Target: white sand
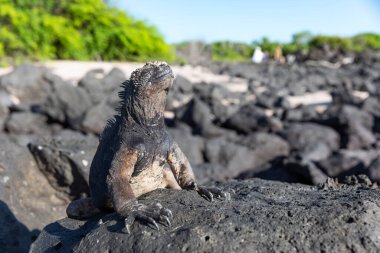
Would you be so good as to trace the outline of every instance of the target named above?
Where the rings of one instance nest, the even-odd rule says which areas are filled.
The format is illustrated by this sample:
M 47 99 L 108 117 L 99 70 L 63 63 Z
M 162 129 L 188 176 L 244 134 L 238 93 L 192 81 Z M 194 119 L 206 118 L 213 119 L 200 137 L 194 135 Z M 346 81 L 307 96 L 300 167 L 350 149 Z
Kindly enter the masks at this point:
M 88 71 L 95 69 L 103 69 L 106 74 L 113 68 L 118 66 L 128 77 L 132 71 L 143 65 L 143 63 L 127 62 L 90 62 L 68 61 L 48 61 L 50 62 L 38 63 L 35 64 L 39 66 L 44 66 L 50 69 L 51 71 L 65 80 L 75 85 Z M 216 75 L 206 68 L 199 66 L 194 67 L 189 65 L 184 66 L 172 66 L 175 75 L 180 75 L 195 83 L 199 82 L 214 83 L 222 85 L 232 91 L 239 92 L 243 92 L 247 90 L 247 80 L 240 78 L 232 78 L 227 75 Z M 292 107 L 302 104 L 313 104 L 317 106 L 324 107 L 331 103 L 332 99 L 329 93 L 325 91 L 320 91 L 313 93 L 309 93 L 302 96 L 290 96 L 288 98 Z M 13 67 L 9 67 L 5 68 L 0 68 L 0 75 L 8 73 L 12 71 Z M 355 95 L 363 99 L 364 99 L 369 95 L 365 92 L 355 92 Z
M 14 69 L 11 67 L 5 67 L 7 68 L 4 67 L 2 68 L 0 68 L 0 76 L 3 75 L 4 75 L 12 71 Z
M 332 98 L 330 94 L 328 92 L 324 91 L 317 91 L 319 92 L 309 93 L 304 94 L 306 95 L 300 96 L 289 96 L 288 99 L 291 106 L 291 107 L 295 107 L 301 104 L 311 104 L 320 105 L 327 104 L 332 102 Z
M 74 84 L 84 76 L 89 71 L 95 69 L 103 69 L 107 73 L 114 67 L 120 68 L 128 77 L 134 69 L 143 66 L 143 63 L 127 62 L 91 62 L 69 61 L 49 61 L 42 63 L 35 63 L 39 66 L 44 66 L 50 69 L 55 74 L 67 81 L 69 81 Z M 205 68 L 199 66 L 195 67 L 188 65 L 184 66 L 172 66 L 175 75 L 180 75 L 192 82 L 196 82 L 217 83 L 223 85 L 233 91 L 242 92 L 247 90 L 247 84 L 246 80 L 239 78 L 232 78 L 227 75 L 217 75 Z M 0 68 L 0 75 L 2 75 L 11 72 L 14 68 Z

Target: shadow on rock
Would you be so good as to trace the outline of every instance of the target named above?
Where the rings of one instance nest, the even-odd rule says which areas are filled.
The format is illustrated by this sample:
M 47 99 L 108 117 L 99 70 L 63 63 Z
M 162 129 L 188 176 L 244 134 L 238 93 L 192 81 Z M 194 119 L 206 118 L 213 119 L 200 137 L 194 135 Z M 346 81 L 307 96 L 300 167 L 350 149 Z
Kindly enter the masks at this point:
M 22 223 L 17 219 L 6 203 L 0 200 L 0 252 L 14 253 L 18 253 L 29 252 L 30 245 L 37 237 L 40 231 L 35 229 L 36 230 L 31 231 Z

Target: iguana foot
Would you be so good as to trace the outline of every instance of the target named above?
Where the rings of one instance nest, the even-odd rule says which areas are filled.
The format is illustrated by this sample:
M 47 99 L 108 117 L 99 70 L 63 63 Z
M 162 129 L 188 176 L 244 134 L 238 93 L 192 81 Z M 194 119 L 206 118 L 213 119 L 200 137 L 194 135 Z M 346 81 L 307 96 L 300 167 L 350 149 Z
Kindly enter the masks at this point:
M 211 202 L 214 200 L 214 197 L 223 200 L 227 200 L 227 201 L 231 200 L 231 198 L 230 193 L 224 191 L 219 188 L 215 187 L 206 187 L 197 185 L 195 182 L 193 182 L 189 184 L 189 186 L 185 189 L 193 190 L 197 191 L 199 195 Z
M 139 220 L 139 221 L 156 230 L 159 230 L 159 227 L 157 223 L 159 223 L 165 226 L 171 226 L 170 220 L 173 216 L 171 211 L 169 209 L 165 208 L 159 203 L 152 204 L 148 206 L 143 204 L 136 203 L 132 207 L 132 212 L 126 215 L 125 222 L 125 227 L 128 233 L 130 233 L 130 227 L 134 222 L 135 220 Z

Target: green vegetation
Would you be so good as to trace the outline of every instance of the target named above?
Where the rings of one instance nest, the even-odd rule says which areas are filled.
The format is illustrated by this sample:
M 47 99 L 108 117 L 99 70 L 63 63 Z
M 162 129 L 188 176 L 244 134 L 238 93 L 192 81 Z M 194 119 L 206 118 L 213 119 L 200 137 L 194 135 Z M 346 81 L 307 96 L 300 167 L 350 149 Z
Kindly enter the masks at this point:
M 368 48 L 368 49 L 375 50 L 380 50 L 380 35 L 372 33 L 366 33 L 364 34 L 360 34 L 352 38 L 352 47 L 356 52 L 360 52 L 363 51 Z
M 337 50 L 343 53 L 346 53 L 351 51 L 352 47 L 352 42 L 350 38 L 344 38 L 336 36 L 317 36 L 313 38 L 312 38 L 309 43 L 309 47 L 314 48 L 320 49 L 327 48 L 331 50 Z
M 327 47 L 331 49 L 338 50 L 344 53 L 355 52 L 359 53 L 368 50 L 380 50 L 380 35 L 369 33 L 360 34 L 351 38 L 344 38 L 336 36 L 316 36 L 311 39 L 309 43 L 309 47 L 320 48 Z
M 136 20 L 128 15 L 123 11 L 109 6 L 101 0 L 0 0 L 0 59 L 27 59 L 31 60 L 52 59 L 97 60 L 143 61 L 151 59 L 173 60 L 174 56 L 173 50 L 164 40 L 155 27 L 149 25 L 145 22 Z
M 283 43 L 269 40 L 269 38 L 265 37 L 248 45 L 243 43 L 225 42 L 216 42 L 212 44 L 212 59 L 215 61 L 228 61 L 233 62 L 250 61 L 254 48 L 259 47 L 270 56 L 273 56 L 274 52 L 277 47 L 281 47 L 282 51 L 285 56 L 290 54 L 306 56 L 312 49 L 318 49 L 322 50 L 326 49 L 330 50 L 334 50 L 344 54 L 349 53 L 360 53 L 367 50 L 380 50 L 380 35 L 371 33 L 360 34 L 351 38 L 347 37 L 347 38 L 335 36 L 326 36 L 318 35 L 314 36 L 308 32 L 301 32 L 293 35 L 291 42 L 287 43 Z
M 227 61 L 231 62 L 236 61 L 245 61 L 250 59 L 253 53 L 253 48 L 250 46 L 244 43 L 240 43 L 225 41 L 227 42 L 216 42 L 211 44 L 212 50 L 212 60 L 215 61 Z
M 282 48 L 285 55 L 292 54 L 297 54 L 306 55 L 308 52 L 310 48 L 310 42 L 313 37 L 311 33 L 306 31 L 292 35 L 292 40 L 290 43 L 286 43 L 282 45 Z

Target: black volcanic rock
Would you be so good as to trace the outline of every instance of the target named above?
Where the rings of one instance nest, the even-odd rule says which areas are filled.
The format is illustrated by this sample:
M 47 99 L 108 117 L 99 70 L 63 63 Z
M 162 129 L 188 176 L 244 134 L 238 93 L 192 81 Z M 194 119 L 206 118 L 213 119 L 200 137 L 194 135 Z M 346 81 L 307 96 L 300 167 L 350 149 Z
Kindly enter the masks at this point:
M 268 130 L 272 127 L 271 120 L 266 114 L 264 109 L 257 107 L 254 103 L 250 103 L 243 106 L 226 121 L 224 125 L 226 127 L 237 131 L 245 134 L 260 130 Z
M 377 182 L 380 183 L 380 155 L 375 159 L 373 160 L 368 169 L 369 171 L 369 176 L 371 179 L 372 180 Z
M 333 153 L 331 156 L 324 160 L 318 162 L 318 166 L 330 177 L 343 177 L 347 175 L 364 174 L 369 175 L 368 168 L 373 161 L 380 155 L 380 152 L 376 150 L 348 150 L 342 149 Z M 376 180 L 375 178 L 371 178 L 372 180 Z
M 380 251 L 375 237 L 367 231 L 376 231 L 379 215 L 372 213 L 371 185 L 369 179 L 380 183 L 380 61 L 376 53 L 357 58 L 354 63 L 340 66 L 322 62 L 309 62 L 289 64 L 278 64 L 271 62 L 260 64 L 240 63 L 236 64 L 222 63 L 213 66 L 215 72 L 243 78 L 249 89 L 244 92 L 232 92 L 226 84 L 210 83 L 193 83 L 185 78 L 178 76 L 169 94 L 167 105 L 169 131 L 191 162 L 198 182 L 207 183 L 235 178 L 243 180 L 254 177 L 295 183 L 318 184 L 330 176 L 342 180 L 348 175 L 351 186 L 342 185 L 330 178 L 319 189 L 304 186 L 273 183 L 259 180 L 227 183 L 221 187 L 236 189 L 235 201 L 231 206 L 205 202 L 189 192 L 174 192 L 172 200 L 155 193 L 149 195 L 170 205 L 180 218 L 168 232 L 173 240 L 169 241 L 167 234 L 156 234 L 136 224 L 139 235 L 130 238 L 120 237 L 113 225 L 108 226 L 116 216 L 107 216 L 105 226 L 91 232 L 76 249 L 86 246 L 89 240 L 95 246 L 99 230 L 100 244 L 121 240 L 130 243 L 122 249 L 152 250 L 155 245 L 162 251 L 195 251 L 202 252 L 227 251 L 276 251 L 307 251 L 330 252 L 353 251 Z M 120 83 L 126 79 L 125 74 L 116 68 L 107 74 L 101 70 L 90 71 L 75 87 L 47 69 L 23 64 L 9 74 L 0 77 L 0 225 L 0 252 L 25 252 L 44 225 L 63 217 L 67 201 L 87 194 L 88 170 L 97 145 L 96 135 L 100 133 L 108 118 L 114 114 L 119 101 Z M 333 103 L 316 104 L 312 101 L 294 108 L 288 95 L 299 95 L 320 90 L 333 94 Z M 78 234 L 96 224 L 91 219 L 79 229 L 72 227 Z M 57 251 L 66 249 L 66 243 L 56 243 Z M 181 204 L 182 212 L 175 203 L 195 203 L 191 208 Z M 120 243 L 108 244 L 107 248 L 115 249 Z M 66 237 L 56 234 L 53 240 Z M 359 98 L 357 91 L 361 92 L 360 97 L 370 95 L 365 99 Z M 197 210 L 204 216 L 204 221 L 197 214 Z M 54 233 L 51 227 L 44 232 Z M 218 221 L 232 221 L 231 225 Z M 81 240 L 73 236 L 73 243 Z M 30 142 L 30 151 L 24 146 Z M 368 178 L 356 176 L 364 173 Z M 219 218 L 230 216 L 232 220 Z M 305 191 L 311 196 L 307 200 Z M 99 247 L 95 252 L 106 248 Z
M 173 92 L 175 92 L 177 91 L 184 94 L 192 93 L 192 92 L 194 85 L 194 84 L 184 77 L 180 75 L 177 75 L 173 83 Z
M 255 162 L 252 166 L 252 168 L 256 168 L 260 167 L 273 160 L 279 157 L 283 157 L 288 156 L 290 152 L 290 148 L 288 143 L 283 139 L 275 134 L 271 134 L 263 132 L 259 132 L 244 136 L 239 138 L 238 143 L 247 147 L 251 150 L 253 150 L 253 157 L 255 157 Z
M 166 106 L 166 110 L 172 111 L 176 109 L 177 107 L 182 106 L 188 102 L 193 96 L 193 90 L 194 84 L 184 77 L 180 75 L 177 75 L 170 90 L 168 94 Z
M 51 130 L 47 123 L 47 117 L 43 115 L 29 112 L 13 112 L 5 123 L 5 128 L 9 133 L 16 134 L 28 134 L 47 135 Z
M 121 83 L 127 79 L 123 71 L 118 68 L 113 68 L 106 76 L 103 69 L 95 69 L 90 71 L 78 82 L 78 86 L 86 90 L 93 104 L 97 104 L 104 100 L 105 97 L 109 96 L 113 92 L 120 87 Z
M 305 105 L 300 105 L 295 108 L 291 108 L 284 111 L 282 118 L 284 121 L 295 122 L 305 122 L 312 121 L 317 118 L 318 118 L 318 113 L 314 106 L 313 105 L 303 106 Z
M 211 111 L 211 108 L 203 101 L 196 97 L 192 99 L 189 103 L 178 108 L 174 111 L 175 115 L 175 120 L 177 121 L 184 122 L 192 127 L 192 132 L 201 135 L 206 138 L 211 137 L 219 136 L 225 134 L 226 130 L 222 129 L 214 124 L 213 120 L 214 121 L 216 117 Z
M 174 128 L 168 128 L 169 132 L 173 138 L 178 144 L 181 149 L 186 155 L 190 163 L 193 165 L 203 164 L 204 160 L 203 154 L 205 147 L 205 143 L 204 139 L 199 136 L 192 135 L 191 128 L 183 124 Z
M 302 178 L 302 181 L 308 184 L 310 184 L 317 185 L 317 184 L 325 182 L 328 178 L 326 174 L 319 168 L 317 166 L 314 162 L 306 159 L 304 159 L 297 157 L 290 157 L 286 162 L 284 166 L 284 168 L 288 170 L 290 172 L 295 174 L 300 178 Z
M 373 132 L 374 124 L 374 117 L 369 113 L 354 106 L 350 105 L 345 105 L 341 106 L 333 106 L 328 108 L 321 116 L 317 121 L 318 123 L 329 126 L 333 128 L 338 131 L 341 137 L 341 147 L 351 149 L 369 148 L 373 146 L 376 142 L 376 138 Z
M 283 132 L 283 136 L 288 142 L 292 150 L 298 153 L 302 157 L 307 160 L 311 160 L 315 161 L 322 160 L 328 157 L 331 153 L 339 148 L 340 138 L 338 134 L 334 129 L 320 125 L 312 123 L 292 123 L 288 124 Z
M 91 99 L 86 90 L 81 87 L 76 87 L 59 79 L 51 83 L 52 93 L 47 98 L 45 102 L 41 106 L 40 110 L 48 116 L 52 120 L 68 126 L 69 127 L 76 130 L 80 130 L 81 126 L 81 123 L 86 112 L 92 105 Z
M 198 98 L 194 98 L 185 105 L 175 110 L 175 119 L 184 122 L 201 133 L 206 128 L 211 126 L 214 116 L 211 111 L 211 108 L 204 102 Z
M 78 82 L 78 86 L 86 90 L 93 104 L 99 103 L 103 98 L 104 86 L 102 80 L 102 78 L 98 78 L 97 75 L 99 75 L 104 76 L 104 72 L 103 69 L 95 69 L 86 73 L 86 75 Z
M 110 119 L 116 114 L 115 109 L 110 107 L 106 102 L 107 101 L 103 101 L 98 104 L 88 109 L 81 124 L 81 128 L 84 132 L 88 133 L 92 133 L 98 135 L 100 135 L 107 123 L 109 119 Z
M 254 168 L 256 163 L 257 158 L 254 153 L 254 151 L 243 145 L 232 141 L 230 139 L 223 137 L 215 137 L 217 138 L 212 138 L 207 141 L 205 147 L 205 155 L 206 161 L 212 164 L 220 165 L 223 169 L 223 174 L 228 178 L 232 178 L 236 176 L 242 172 Z
M 364 102 L 363 105 L 363 110 L 367 112 L 372 115 L 373 115 L 374 119 L 374 124 L 373 128 L 374 132 L 379 133 L 380 133 L 380 97 L 369 96 Z
M 52 188 L 45 177 L 38 168 L 32 156 L 26 147 L 18 145 L 13 142 L 4 134 L 0 134 L 0 141 L 1 145 L 0 152 L 0 246 L 0 252 L 28 252 L 29 247 L 33 240 L 38 236 L 39 232 L 46 224 L 51 222 L 64 216 L 64 212 L 67 202 L 64 196 Z
M 83 195 L 89 193 L 88 182 L 90 166 L 98 144 L 98 140 L 93 136 L 85 136 L 79 133 L 68 131 L 70 132 L 64 132 L 60 135 L 31 143 L 29 143 L 28 148 L 33 155 L 41 172 L 45 175 L 51 185 L 57 190 L 73 198 L 77 198 Z
M 0 131 L 4 130 L 4 125 L 7 120 L 8 114 L 9 116 L 9 111 L 8 107 L 7 107 L 4 105 L 0 103 Z M 0 98 L 1 100 L 1 96 L 0 94 Z
M 130 234 L 123 232 L 123 219 L 115 214 L 103 214 L 86 221 L 82 221 L 66 218 L 46 226 L 31 248 L 31 253 L 44 252 L 249 252 L 253 251 L 262 252 L 348 252 L 376 252 L 380 251 L 379 226 L 380 209 L 379 188 L 360 177 L 347 181 L 350 185 L 343 185 L 331 180 L 316 187 L 259 180 L 231 181 L 218 186 L 231 192 L 231 201 L 224 202 L 217 200 L 210 203 L 192 191 L 157 190 L 140 198 L 141 203 L 160 202 L 174 213 L 171 227 L 160 226 L 160 231 L 154 230 L 137 222 L 132 226 Z
M 19 107 L 29 107 L 30 105 L 43 102 L 50 94 L 50 80 L 49 80 L 52 75 L 48 70 L 44 68 L 38 67 L 28 64 L 21 64 L 15 68 L 15 70 L 8 74 L 0 76 L 0 90 L 9 94 L 16 98 Z

